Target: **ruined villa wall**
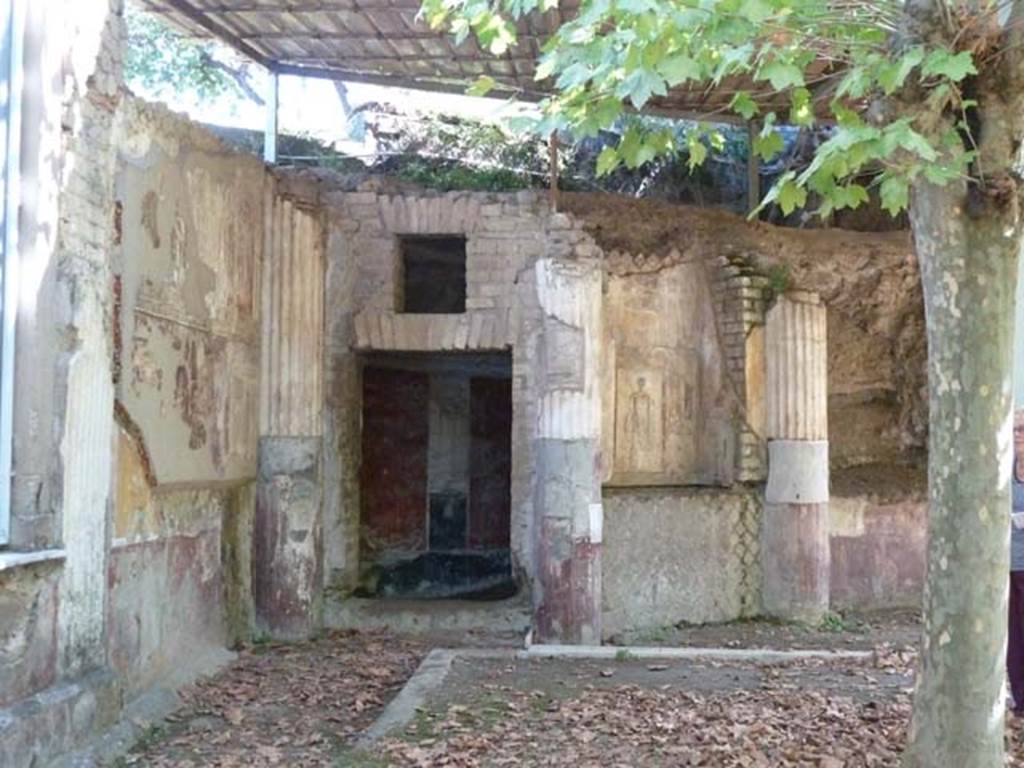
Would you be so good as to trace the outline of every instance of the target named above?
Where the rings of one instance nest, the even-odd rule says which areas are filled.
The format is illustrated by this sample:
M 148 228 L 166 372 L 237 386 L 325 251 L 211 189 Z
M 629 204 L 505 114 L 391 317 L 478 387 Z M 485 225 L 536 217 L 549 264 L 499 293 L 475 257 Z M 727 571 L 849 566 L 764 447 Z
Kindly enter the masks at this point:
M 202 130 L 160 108 L 143 105 L 121 90 L 121 0 L 89 0 L 31 4 L 26 51 L 26 116 L 21 233 L 23 294 L 18 310 L 15 404 L 15 483 L 11 548 L 0 552 L 0 762 L 12 766 L 44 763 L 113 724 L 135 697 L 162 684 L 180 681 L 225 658 L 234 574 L 249 568 L 241 541 L 252 504 L 249 483 L 255 472 L 258 343 L 256 306 L 246 285 L 258 281 L 265 172 L 256 160 L 231 154 Z
M 259 286 L 263 246 L 264 189 L 271 183 L 260 161 L 229 151 L 205 131 L 157 106 L 126 98 L 117 133 L 118 164 L 115 186 L 115 236 L 112 257 L 115 299 L 113 345 L 117 430 L 116 465 L 110 552 L 108 641 L 111 667 L 125 679 L 128 692 L 142 690 L 167 677 L 194 668 L 206 655 L 219 655 L 227 642 L 226 612 L 246 624 L 245 600 L 230 591 L 243 569 L 231 570 L 232 556 L 246 557 L 251 520 L 258 431 L 260 336 Z
M 610 490 L 605 497 L 604 619 L 612 631 L 669 615 L 697 621 L 726 619 L 757 612 L 757 509 L 751 490 L 729 488 L 740 478 L 756 481 L 763 476 L 763 458 L 740 413 L 746 397 L 746 347 L 754 316 L 763 311 L 755 281 L 713 256 L 704 263 L 645 265 L 628 253 L 604 254 L 583 230 L 584 222 L 571 214 L 551 214 L 545 197 L 532 194 L 430 193 L 372 179 L 356 190 L 337 189 L 338 182 L 329 178 L 307 183 L 328 211 L 327 331 L 324 507 L 326 615 L 331 624 L 357 580 L 359 551 L 360 353 L 384 351 L 511 350 L 513 371 L 512 550 L 518 581 L 527 588 L 535 577 L 534 531 L 535 447 L 539 419 L 537 369 L 546 351 L 538 344 L 541 322 L 532 264 L 544 256 L 605 259 L 601 385 L 603 401 L 601 474 Z M 400 234 L 467 234 L 467 309 L 464 315 L 404 315 L 396 311 Z M 657 449 L 638 448 L 627 412 L 632 399 L 649 405 Z M 653 529 L 678 533 L 661 539 L 665 552 L 650 558 Z M 643 485 L 689 486 L 649 494 Z M 284 183 L 302 187 L 301 174 Z M 701 554 L 700 564 L 683 553 Z M 639 377 L 645 392 L 635 397 Z
M 724 337 L 727 360 L 745 356 L 746 365 L 728 367 L 729 392 L 741 407 L 740 440 L 764 420 L 757 359 L 763 352 L 763 316 L 774 283 L 817 291 L 828 305 L 828 349 L 829 433 L 832 464 L 831 549 L 831 599 L 834 609 L 918 606 L 923 582 L 926 508 L 923 473 L 917 467 L 925 426 L 923 309 L 913 251 L 904 233 L 804 232 L 748 222 L 734 215 L 657 202 L 589 195 L 565 195 L 564 204 L 612 259 L 612 275 L 624 254 L 632 257 L 632 268 L 617 270 L 631 278 L 659 275 L 690 263 L 712 264 L 722 258 L 740 272 L 763 276 L 740 287 L 743 318 L 716 304 L 720 329 L 746 339 L 745 346 Z M 604 597 L 606 634 L 655 628 L 683 621 L 719 621 L 759 612 L 758 515 L 762 502 L 756 483 L 746 488 L 707 490 L 674 486 L 652 489 L 608 488 L 605 499 Z M 750 444 L 740 447 L 740 455 L 753 463 L 740 479 L 760 479 Z
M 108 254 L 113 166 L 112 131 L 119 101 L 121 28 L 116 13 L 121 5 L 103 0 L 74 2 L 28 3 L 26 24 L 21 165 L 21 215 L 19 221 L 20 298 L 17 308 L 14 405 L 13 478 L 10 551 L 0 551 L 0 759 L 0 765 L 23 766 L 63 751 L 94 729 L 109 725 L 118 712 L 118 690 L 106 668 L 105 627 L 107 544 L 113 408 L 107 316 L 110 307 Z M 37 558 L 31 565 L 20 557 Z
M 327 621 L 331 624 L 338 601 L 351 592 L 359 573 L 359 484 L 361 391 L 360 354 L 369 352 L 462 351 L 512 351 L 512 490 L 511 547 L 514 567 L 521 580 L 528 583 L 533 571 L 534 440 L 537 420 L 536 369 L 541 318 L 535 285 L 534 261 L 544 256 L 593 256 L 593 244 L 567 216 L 551 216 L 542 196 L 530 191 L 517 194 L 446 193 L 391 193 L 372 180 L 355 191 L 333 188 L 329 179 L 319 193 L 328 213 L 326 371 L 324 540 Z M 466 312 L 460 315 L 415 315 L 396 312 L 396 283 L 400 276 L 398 234 L 466 234 L 467 285 Z
M 533 579 L 534 467 L 532 439 L 536 425 L 537 304 L 531 264 L 543 255 L 577 253 L 604 262 L 602 374 L 602 474 L 606 488 L 604 501 L 603 610 L 605 634 L 684 621 L 723 621 L 760 611 L 759 531 L 760 485 L 764 478 L 763 431 L 763 318 L 771 295 L 767 267 L 783 254 L 821 266 L 841 258 L 843 248 L 858 253 L 866 280 L 883 288 L 871 307 L 833 289 L 825 292 L 833 303 L 830 405 L 857 421 L 876 408 L 878 412 L 852 442 L 839 430 L 837 468 L 873 461 L 904 460 L 897 390 L 901 385 L 891 336 L 908 324 L 896 288 L 909 279 L 897 266 L 908 251 L 894 235 L 819 236 L 756 225 L 675 206 L 567 196 L 567 212 L 552 216 L 536 194 L 432 193 L 373 178 L 355 189 L 333 179 L 284 174 L 328 209 L 328 240 L 324 518 L 326 608 L 328 624 L 358 580 L 361 352 L 513 349 L 513 552 L 521 584 Z M 880 494 L 861 483 L 838 486 L 833 536 L 834 603 L 837 607 L 906 604 L 916 601 L 920 585 L 922 498 L 913 482 Z M 467 234 L 467 314 L 458 316 L 403 315 L 397 312 L 398 234 Z M 610 222 L 648 222 L 660 214 L 683 222 L 655 245 L 603 238 Z M 658 413 L 655 453 L 636 448 L 625 415 L 634 399 Z M 811 273 L 797 264 L 789 279 L 798 287 Z M 899 570 L 880 566 L 890 556 L 907 564 Z M 605 205 L 630 207 L 628 212 L 606 210 Z M 873 353 L 882 363 L 864 365 Z

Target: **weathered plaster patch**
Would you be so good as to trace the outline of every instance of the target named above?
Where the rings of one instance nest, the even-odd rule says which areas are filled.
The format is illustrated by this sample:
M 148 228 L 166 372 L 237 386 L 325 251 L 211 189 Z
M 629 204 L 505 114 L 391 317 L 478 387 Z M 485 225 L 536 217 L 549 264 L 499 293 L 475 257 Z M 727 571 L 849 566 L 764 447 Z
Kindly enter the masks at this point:
M 867 498 L 839 498 L 833 497 L 830 501 L 829 509 L 830 521 L 830 536 L 859 537 L 865 535 L 865 515 L 868 505 Z

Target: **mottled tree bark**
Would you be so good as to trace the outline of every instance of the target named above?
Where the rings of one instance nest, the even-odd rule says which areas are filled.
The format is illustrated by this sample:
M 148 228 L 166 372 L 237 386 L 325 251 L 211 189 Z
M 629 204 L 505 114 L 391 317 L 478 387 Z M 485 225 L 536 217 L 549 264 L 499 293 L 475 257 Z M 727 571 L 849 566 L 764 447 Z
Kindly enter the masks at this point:
M 928 185 L 918 188 L 911 220 L 922 270 L 926 310 L 930 401 L 929 476 L 929 549 L 924 604 L 925 624 L 907 763 L 913 766 L 1001 766 L 1003 762 L 1003 687 L 1006 632 L 1006 602 L 1009 561 L 1009 473 L 1010 469 L 1014 308 L 1019 237 L 1017 223 L 994 211 L 974 220 L 965 210 L 963 186 L 940 188 Z
M 958 128 L 963 151 L 976 150 L 966 179 L 938 187 L 922 180 L 915 187 L 910 219 L 922 273 L 928 343 L 929 419 L 929 547 L 923 611 L 924 631 L 905 764 L 914 767 L 1001 768 L 1004 764 L 1004 694 L 1009 554 L 1010 477 L 1012 445 L 1014 306 L 1021 237 L 1019 176 L 1024 118 L 1024 61 L 1021 43 L 1024 0 L 998 4 L 971 0 L 908 0 L 905 7 L 909 28 L 919 40 L 954 49 L 970 37 L 978 73 L 961 83 L 962 94 L 976 105 L 965 110 L 945 109 L 932 115 L 919 105 L 915 115 L 919 126 L 936 138 Z

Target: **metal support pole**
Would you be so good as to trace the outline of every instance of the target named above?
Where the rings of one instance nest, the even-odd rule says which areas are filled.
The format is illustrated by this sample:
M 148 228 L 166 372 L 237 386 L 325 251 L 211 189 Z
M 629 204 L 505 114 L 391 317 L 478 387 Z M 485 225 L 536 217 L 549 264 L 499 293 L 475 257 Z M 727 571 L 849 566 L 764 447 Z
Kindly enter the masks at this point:
M 760 124 L 756 121 L 749 121 L 747 125 L 749 150 L 747 167 L 748 185 L 747 207 L 750 212 L 754 211 L 761 201 L 760 175 L 760 168 L 759 159 L 754 150 L 755 142 L 760 132 Z
M 557 132 L 551 132 L 549 139 L 549 196 L 551 208 L 553 212 L 557 212 L 558 208 L 558 181 L 559 173 L 558 164 L 559 144 Z
M 264 142 L 264 161 L 269 164 L 277 163 L 278 106 L 279 86 L 279 76 L 277 72 L 269 72 L 267 91 L 265 100 L 266 118 Z
M 0 546 L 9 543 L 13 426 L 13 399 L 15 336 L 18 300 L 18 241 L 20 197 L 20 169 L 23 83 L 23 44 L 25 17 L 23 0 L 6 3 L 0 22 L 3 26 L 2 51 L 0 58 L 0 78 L 6 87 L 7 101 L 0 106 L 0 139 L 2 143 L 2 191 L 3 197 L 2 220 L 2 249 L 0 323 Z

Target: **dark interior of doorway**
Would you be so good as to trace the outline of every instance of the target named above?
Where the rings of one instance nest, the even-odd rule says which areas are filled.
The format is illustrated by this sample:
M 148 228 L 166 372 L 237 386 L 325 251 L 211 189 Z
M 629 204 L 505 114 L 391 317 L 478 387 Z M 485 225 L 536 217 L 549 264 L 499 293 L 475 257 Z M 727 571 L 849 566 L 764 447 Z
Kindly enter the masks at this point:
M 361 574 L 359 596 L 436 599 L 502 599 L 515 594 L 510 552 L 511 478 L 511 359 L 508 353 L 464 354 L 393 353 L 368 356 L 363 360 L 360 552 Z

